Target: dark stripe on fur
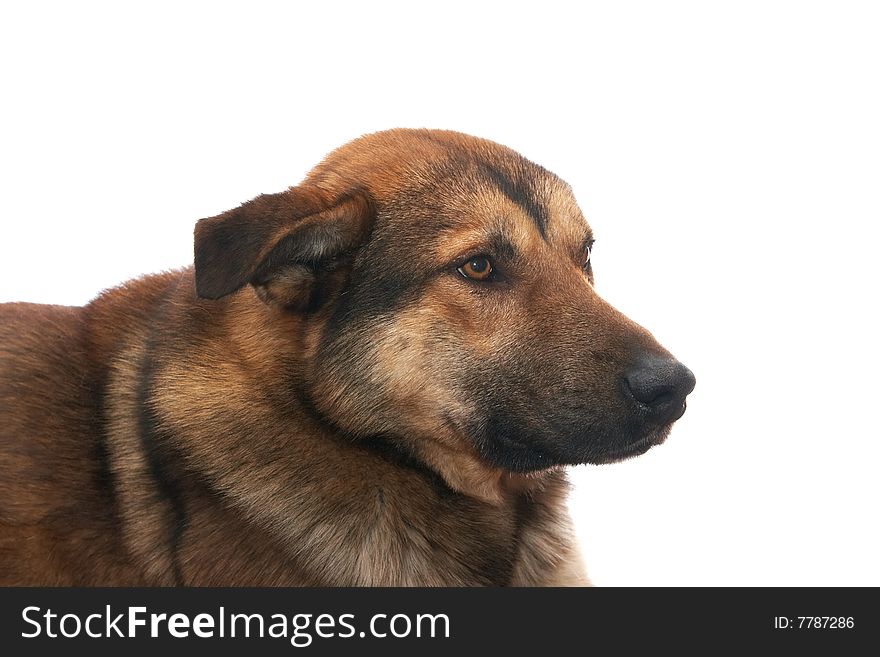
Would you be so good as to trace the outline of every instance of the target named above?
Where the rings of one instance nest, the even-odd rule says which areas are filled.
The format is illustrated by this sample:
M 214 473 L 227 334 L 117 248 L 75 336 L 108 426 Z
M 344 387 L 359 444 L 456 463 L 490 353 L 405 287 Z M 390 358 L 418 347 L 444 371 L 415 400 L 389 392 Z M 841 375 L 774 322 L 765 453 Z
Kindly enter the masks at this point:
M 137 396 L 137 402 L 139 411 L 138 430 L 141 448 L 146 458 L 150 473 L 156 483 L 159 493 L 167 502 L 171 509 L 172 516 L 169 531 L 169 537 L 172 566 L 172 574 L 176 586 L 184 585 L 179 560 L 179 547 L 188 523 L 183 492 L 177 479 L 172 475 L 173 465 L 171 455 L 164 442 L 156 415 L 150 406 L 154 372 L 154 365 L 152 354 L 155 344 L 155 331 L 152 327 L 146 341 L 144 357 L 140 366 Z
M 115 510 L 116 503 L 112 472 L 110 466 L 109 455 L 105 436 L 102 430 L 94 433 L 97 436 L 92 453 L 96 465 L 94 475 L 94 482 L 98 490 L 105 494 L 108 505 Z
M 448 152 L 452 166 L 452 176 L 460 176 L 470 165 L 474 166 L 481 178 L 497 187 L 504 195 L 523 210 L 534 222 L 542 237 L 546 240 L 546 231 L 549 219 L 547 210 L 534 194 L 534 186 L 540 176 L 549 173 L 542 167 L 518 156 L 508 159 L 510 165 L 503 170 L 465 148 L 429 135 L 422 135 L 426 139 L 437 143 Z
M 110 462 L 110 456 L 107 441 L 107 426 L 104 402 L 106 391 L 106 382 L 105 377 L 101 375 L 98 383 L 91 386 L 88 392 L 90 404 L 97 411 L 93 421 L 94 429 L 90 432 L 95 438 L 92 453 L 95 465 L 94 474 L 94 482 L 97 489 L 102 493 L 114 520 L 118 522 L 118 502 L 116 496 L 115 482 Z
M 547 211 L 534 195 L 532 185 L 533 181 L 525 180 L 525 172 L 519 171 L 515 175 L 511 175 L 490 164 L 480 161 L 477 166 L 486 179 L 490 181 L 509 199 L 523 210 L 534 222 L 542 237 L 546 239 L 546 231 L 548 220 Z

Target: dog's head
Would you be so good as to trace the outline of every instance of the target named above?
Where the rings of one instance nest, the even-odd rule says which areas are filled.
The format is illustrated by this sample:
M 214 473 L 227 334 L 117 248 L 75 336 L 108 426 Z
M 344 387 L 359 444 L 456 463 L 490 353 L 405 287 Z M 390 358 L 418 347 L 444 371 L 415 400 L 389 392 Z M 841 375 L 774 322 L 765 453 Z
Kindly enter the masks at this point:
M 601 299 L 594 289 L 590 256 L 594 238 L 565 181 L 499 144 L 453 132 L 420 130 L 397 130 L 365 136 L 333 152 L 301 185 L 279 194 L 260 197 L 222 215 L 198 222 L 195 235 L 195 272 L 198 295 L 217 299 L 247 286 L 276 313 L 296 316 L 304 338 L 300 354 L 278 355 L 298 362 L 297 386 L 326 420 L 354 437 L 390 436 L 436 464 L 438 451 L 471 456 L 480 463 L 512 472 L 530 472 L 564 464 L 609 462 L 641 453 L 664 439 L 671 424 L 682 415 L 695 378 L 644 330 Z

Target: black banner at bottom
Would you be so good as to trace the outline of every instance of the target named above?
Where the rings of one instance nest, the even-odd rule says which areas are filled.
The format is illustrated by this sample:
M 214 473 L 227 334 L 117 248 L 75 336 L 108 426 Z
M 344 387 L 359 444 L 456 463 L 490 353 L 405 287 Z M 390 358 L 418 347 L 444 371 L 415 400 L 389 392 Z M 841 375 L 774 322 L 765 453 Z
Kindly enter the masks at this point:
M 147 647 L 169 653 L 226 647 L 266 654 L 341 654 L 378 650 L 386 654 L 446 654 L 459 649 L 514 650 L 514 654 L 543 653 L 554 647 L 593 649 L 610 645 L 619 651 L 632 647 L 772 647 L 824 646 L 838 650 L 878 637 L 878 604 L 873 589 L 519 589 L 82 589 L 0 588 L 0 645 L 8 655 L 35 648 L 82 649 L 92 654 L 117 654 L 130 648 Z

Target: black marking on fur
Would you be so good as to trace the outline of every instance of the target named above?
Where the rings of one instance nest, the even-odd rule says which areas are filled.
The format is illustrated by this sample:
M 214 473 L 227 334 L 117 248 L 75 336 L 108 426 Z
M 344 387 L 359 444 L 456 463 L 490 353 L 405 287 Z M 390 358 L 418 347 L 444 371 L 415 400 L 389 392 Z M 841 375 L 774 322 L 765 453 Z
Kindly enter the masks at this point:
M 115 490 L 107 445 L 105 436 L 102 430 L 95 433 L 96 439 L 92 452 L 96 466 L 94 476 L 94 480 L 97 488 L 106 494 L 109 502 L 115 508 Z
M 490 181 L 510 200 L 522 209 L 533 220 L 541 235 L 545 240 L 548 221 L 548 214 L 546 209 L 537 199 L 534 193 L 534 180 L 526 180 L 525 172 L 520 171 L 513 175 L 500 169 L 494 165 L 483 162 L 478 162 L 478 169 L 486 179 Z
M 180 483 L 172 474 L 173 465 L 171 456 L 155 413 L 151 406 L 154 366 L 152 355 L 156 341 L 154 324 L 146 340 L 144 357 L 140 365 L 137 395 L 138 417 L 138 431 L 141 448 L 146 458 L 150 473 L 156 483 L 159 493 L 166 501 L 170 507 L 172 516 L 169 531 L 169 547 L 172 565 L 172 575 L 176 586 L 180 586 L 184 584 L 179 559 L 179 550 L 182 538 L 188 523 L 185 501 Z
M 545 240 L 549 217 L 546 207 L 538 199 L 535 192 L 536 185 L 542 176 L 552 175 L 544 168 L 511 151 L 507 157 L 492 158 L 496 161 L 502 160 L 506 166 L 500 167 L 471 150 L 451 142 L 424 134 L 425 138 L 438 144 L 447 151 L 451 163 L 450 177 L 464 176 L 471 165 L 483 180 L 489 182 L 499 189 L 505 196 L 524 211 L 532 220 Z

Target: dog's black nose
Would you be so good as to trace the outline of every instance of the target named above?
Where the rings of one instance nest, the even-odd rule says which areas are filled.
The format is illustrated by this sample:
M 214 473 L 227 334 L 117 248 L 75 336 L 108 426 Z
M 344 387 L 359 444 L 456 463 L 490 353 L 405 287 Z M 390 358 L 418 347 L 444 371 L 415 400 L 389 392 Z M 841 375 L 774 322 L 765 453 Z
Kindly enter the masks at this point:
M 629 370 L 624 375 L 623 382 L 625 391 L 641 408 L 649 413 L 652 421 L 664 424 L 675 421 L 684 413 L 686 396 L 695 388 L 695 376 L 686 366 L 674 359 L 651 355 L 643 357 Z

